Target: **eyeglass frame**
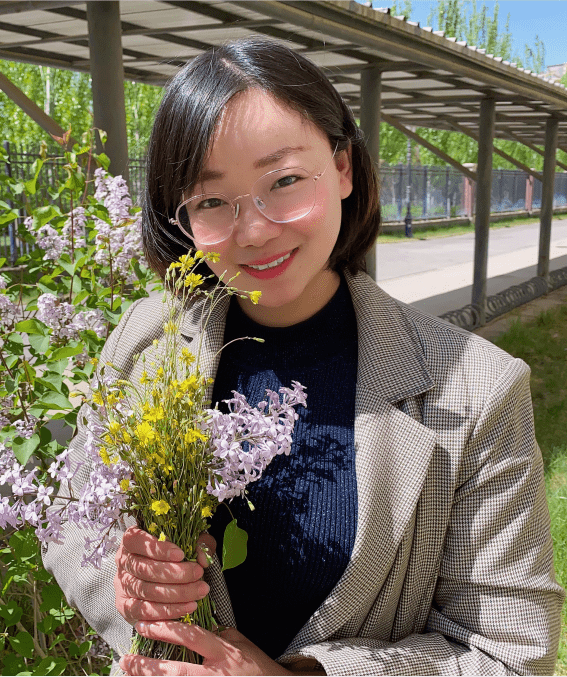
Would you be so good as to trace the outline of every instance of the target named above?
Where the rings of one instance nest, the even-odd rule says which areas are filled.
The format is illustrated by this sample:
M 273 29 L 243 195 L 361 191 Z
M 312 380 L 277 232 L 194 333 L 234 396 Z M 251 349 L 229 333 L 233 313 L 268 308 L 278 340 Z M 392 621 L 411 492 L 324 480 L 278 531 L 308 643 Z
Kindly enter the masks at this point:
M 193 200 L 206 196 L 221 196 L 226 199 L 232 208 L 233 216 L 233 221 L 231 229 L 227 236 L 213 243 L 207 243 L 207 245 L 218 244 L 228 239 L 232 234 L 236 225 L 236 221 L 239 215 L 240 205 L 237 201 L 245 197 L 252 196 L 252 192 L 240 195 L 232 199 L 222 193 L 211 192 L 192 196 L 178 205 L 175 212 L 175 218 L 168 219 L 171 224 L 175 225 L 191 240 L 195 242 L 194 237 L 188 234 L 181 225 L 178 218 L 179 210 Z M 254 199 L 252 201 L 259 213 L 273 223 L 289 223 L 300 219 L 310 214 L 315 205 L 315 199 L 309 211 L 302 215 L 285 221 L 276 221 L 267 216 L 260 208 Z M 310 175 L 311 173 L 303 167 L 293 166 L 294 167 L 274 169 L 268 172 L 260 177 L 254 182 L 253 186 L 266 177 L 277 172 L 296 169 L 301 169 Z M 337 142 L 332 156 L 322 171 L 315 175 L 310 177 L 315 183 L 321 178 L 331 164 L 337 152 L 339 141 Z

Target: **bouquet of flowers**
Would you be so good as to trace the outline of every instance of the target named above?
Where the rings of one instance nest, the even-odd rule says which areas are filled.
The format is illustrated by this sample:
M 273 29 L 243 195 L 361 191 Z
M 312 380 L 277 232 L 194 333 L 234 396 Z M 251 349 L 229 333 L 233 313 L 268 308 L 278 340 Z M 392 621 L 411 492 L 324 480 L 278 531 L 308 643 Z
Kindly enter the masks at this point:
M 188 299 L 204 294 L 202 327 L 221 296 L 238 294 L 257 304 L 260 292 L 243 292 L 220 280 L 213 284 L 195 269 L 205 260 L 218 260 L 218 254 L 198 252 L 183 256 L 169 267 L 165 282 L 168 293 L 164 295 L 164 336 L 137 359 L 139 376 L 135 382 L 121 378 L 120 372 L 112 363 L 99 364 L 84 422 L 88 431 L 85 452 L 91 464 L 90 478 L 79 496 L 67 495 L 64 506 L 52 506 L 53 481 L 69 480 L 77 469 L 71 467 L 67 450 L 57 457 L 48 471 L 51 482 L 37 477 L 37 468 L 29 471 L 19 465 L 10 449 L 4 449 L 0 461 L 0 484 L 11 483 L 15 501 L 4 497 L 0 520 L 15 526 L 33 524 L 41 542 L 59 541 L 62 537 L 62 512 L 69 521 L 90 530 L 86 538 L 83 565 L 99 565 L 113 543 L 113 528 L 125 513 L 133 515 L 140 527 L 182 548 L 188 560 L 196 560 L 197 540 L 220 504 L 237 496 L 245 497 L 247 484 L 257 480 L 275 455 L 290 453 L 294 424 L 298 417 L 294 407 L 307 401 L 303 386 L 296 381 L 278 393 L 267 391 L 265 400 L 253 408 L 237 391 L 227 403 L 227 413 L 212 407 L 206 397 L 212 382 L 200 372 L 200 344 L 194 354 L 184 345 L 179 326 Z M 184 647 L 166 644 L 137 636 L 132 650 L 146 656 L 199 663 L 201 658 Z M 233 521 L 228 525 L 223 548 L 223 570 L 235 566 L 245 559 L 246 534 Z M 199 601 L 197 610 L 182 620 L 215 631 L 212 601 L 207 597 Z

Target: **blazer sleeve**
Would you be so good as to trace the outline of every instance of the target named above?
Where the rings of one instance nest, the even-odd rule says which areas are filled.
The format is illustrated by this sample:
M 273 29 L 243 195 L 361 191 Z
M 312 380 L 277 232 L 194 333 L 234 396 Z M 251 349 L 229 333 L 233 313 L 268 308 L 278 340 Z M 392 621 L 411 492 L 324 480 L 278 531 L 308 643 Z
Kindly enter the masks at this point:
M 114 558 L 115 548 L 103 562 L 101 568 L 97 569 L 93 565 L 81 566 L 81 561 L 84 549 L 85 537 L 94 537 L 95 533 L 64 520 L 64 538 L 62 544 L 52 543 L 42 547 L 42 555 L 45 568 L 54 575 L 69 604 L 80 611 L 90 625 L 112 648 L 116 654 L 121 655 L 129 652 L 132 638 L 132 626 L 116 610 L 113 582 L 116 571 Z M 82 487 L 88 480 L 91 468 L 85 454 L 86 430 L 83 421 L 85 410 L 88 405 L 83 405 L 77 418 L 77 428 L 76 433 L 69 446 L 72 469 L 79 463 L 84 463 L 72 479 L 71 485 L 72 495 L 79 496 Z M 109 361 L 114 362 L 115 353 L 128 322 L 138 302 L 135 302 L 128 310 L 105 344 L 99 359 L 101 364 Z M 127 522 L 116 529 L 119 543 L 121 539 L 121 534 L 131 522 Z M 62 484 L 59 494 L 66 496 L 69 488 Z
M 441 675 L 480 674 L 553 674 L 560 633 L 560 613 L 565 594 L 554 578 L 552 545 L 541 454 L 535 439 L 528 367 L 520 360 L 512 360 L 495 383 L 464 450 L 458 487 L 455 492 L 441 564 L 425 633 L 412 634 L 397 642 L 388 642 L 359 637 L 329 641 L 304 647 L 293 656 L 284 657 L 284 661 L 302 656 L 319 662 L 327 674 Z

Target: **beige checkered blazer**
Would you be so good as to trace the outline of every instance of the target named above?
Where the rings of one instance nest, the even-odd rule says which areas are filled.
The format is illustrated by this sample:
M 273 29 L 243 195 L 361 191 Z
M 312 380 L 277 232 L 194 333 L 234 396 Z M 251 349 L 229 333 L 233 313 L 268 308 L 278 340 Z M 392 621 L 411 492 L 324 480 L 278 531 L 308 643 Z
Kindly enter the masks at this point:
M 333 591 L 302 628 L 279 661 L 317 660 L 329 674 L 449 675 L 468 674 L 553 674 L 560 629 L 560 612 L 564 593 L 554 580 L 548 512 L 544 493 L 542 459 L 534 437 L 528 366 L 481 339 L 391 299 L 365 274 L 347 277 L 358 321 L 359 353 L 355 432 L 358 497 L 358 526 L 351 561 Z M 70 603 L 79 608 L 94 628 L 120 653 L 128 652 L 131 629 L 114 608 L 114 562 L 109 560 L 101 570 L 79 567 L 84 533 L 69 524 L 64 545 L 50 544 L 44 556 L 46 567 L 55 574 Z M 135 378 L 140 366 L 132 370 L 132 356 L 162 337 L 162 304 L 158 298 L 134 303 L 108 341 L 103 356 Z M 216 374 L 228 302 L 215 309 L 203 338 L 202 362 L 212 377 Z M 217 561 L 207 572 L 221 623 L 234 624 L 231 603 Z M 189 346 L 200 340 L 199 302 L 185 312 L 183 333 Z M 83 459 L 84 431 L 81 427 L 71 445 L 73 461 Z M 89 474 L 86 465 L 75 482 L 77 488 Z

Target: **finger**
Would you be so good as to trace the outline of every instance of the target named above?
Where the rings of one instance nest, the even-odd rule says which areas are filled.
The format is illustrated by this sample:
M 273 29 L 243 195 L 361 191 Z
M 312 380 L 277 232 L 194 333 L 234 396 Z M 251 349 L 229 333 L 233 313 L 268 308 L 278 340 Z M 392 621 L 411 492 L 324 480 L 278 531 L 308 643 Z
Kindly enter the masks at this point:
M 128 655 L 121 658 L 119 662 L 120 668 L 128 675 L 164 675 L 168 676 L 201 675 L 209 675 L 213 674 L 210 670 L 202 666 L 183 662 L 154 659 L 145 657 L 138 655 Z
M 130 527 L 125 532 L 122 539 L 122 548 L 130 553 L 144 556 L 154 560 L 179 562 L 184 559 L 184 553 L 178 546 L 168 541 L 160 541 L 154 536 L 136 527 Z
M 207 554 L 212 558 L 216 550 L 216 540 L 209 534 L 203 533 L 199 536 L 197 550 L 197 562 L 205 569 L 210 563 Z
M 139 555 L 124 553 L 118 563 L 118 568 L 142 580 L 154 583 L 182 584 L 195 582 L 202 578 L 204 571 L 202 566 L 194 562 L 161 562 Z
M 123 593 L 126 597 L 130 597 L 148 601 L 164 603 L 185 603 L 191 601 L 195 601 L 204 598 L 209 592 L 209 585 L 203 581 L 198 581 L 194 583 L 174 585 L 148 582 L 140 579 L 127 573 L 123 573 L 119 578 Z
M 171 621 L 159 621 L 150 623 L 140 622 L 135 626 L 138 633 L 150 639 L 155 639 L 183 646 L 210 660 L 217 660 L 223 658 L 229 650 L 234 650 L 233 646 L 213 633 L 206 630 L 196 625 Z
M 175 620 L 183 617 L 189 613 L 193 613 L 198 607 L 197 602 L 191 602 L 172 604 L 164 604 L 152 602 L 131 598 L 116 601 L 118 610 L 121 614 L 129 623 L 134 624 L 140 621 L 152 622 L 159 621 Z

